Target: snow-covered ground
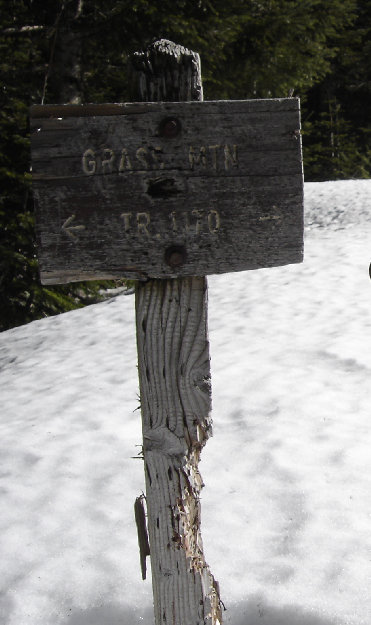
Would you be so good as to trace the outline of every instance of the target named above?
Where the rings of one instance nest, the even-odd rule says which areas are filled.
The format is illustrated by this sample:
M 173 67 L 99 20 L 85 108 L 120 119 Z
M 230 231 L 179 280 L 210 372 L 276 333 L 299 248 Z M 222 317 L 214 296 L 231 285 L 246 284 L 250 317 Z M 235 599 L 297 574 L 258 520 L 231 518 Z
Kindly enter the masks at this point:
M 233 625 L 371 625 L 371 285 L 367 271 L 371 257 L 371 180 L 305 184 L 306 236 L 305 261 L 302 265 L 209 277 L 209 322 L 212 362 L 214 435 L 203 451 L 201 469 L 206 486 L 202 498 L 202 527 L 206 557 L 219 584 L 226 609 L 224 621 Z M 0 335 L 1 399 L 0 424 L 0 625 L 152 625 L 152 581 L 141 581 L 133 503 L 144 487 L 143 462 L 134 458 L 141 443 L 133 296 L 122 296 L 107 302 L 17 328 Z

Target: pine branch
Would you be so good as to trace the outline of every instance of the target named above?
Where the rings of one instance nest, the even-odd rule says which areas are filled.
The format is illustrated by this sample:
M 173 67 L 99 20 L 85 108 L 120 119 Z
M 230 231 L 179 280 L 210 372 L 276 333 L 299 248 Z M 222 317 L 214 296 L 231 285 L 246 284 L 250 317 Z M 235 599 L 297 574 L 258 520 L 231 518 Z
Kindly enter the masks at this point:
M 36 32 L 46 30 L 47 27 L 44 25 L 24 25 L 26 26 L 7 28 L 1 32 L 2 35 L 6 35 L 10 36 L 17 35 L 28 34 L 34 32 Z

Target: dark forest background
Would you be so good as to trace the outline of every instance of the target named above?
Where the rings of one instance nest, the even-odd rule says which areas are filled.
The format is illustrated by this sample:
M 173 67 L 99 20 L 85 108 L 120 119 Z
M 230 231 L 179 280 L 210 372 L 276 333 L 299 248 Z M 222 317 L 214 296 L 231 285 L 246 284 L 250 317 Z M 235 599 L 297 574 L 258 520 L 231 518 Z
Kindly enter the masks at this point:
M 201 54 L 204 99 L 241 99 L 297 96 L 301 97 L 305 180 L 312 181 L 371 177 L 371 1 L 335 0 L 153 0 L 0 0 L 0 59 L 1 73 L 0 146 L 0 331 L 41 317 L 77 307 L 98 299 L 101 285 L 90 283 L 44 288 L 39 282 L 35 244 L 30 166 L 29 129 L 29 108 L 30 104 L 105 102 L 130 101 L 127 73 L 128 56 L 159 38 L 168 38 Z

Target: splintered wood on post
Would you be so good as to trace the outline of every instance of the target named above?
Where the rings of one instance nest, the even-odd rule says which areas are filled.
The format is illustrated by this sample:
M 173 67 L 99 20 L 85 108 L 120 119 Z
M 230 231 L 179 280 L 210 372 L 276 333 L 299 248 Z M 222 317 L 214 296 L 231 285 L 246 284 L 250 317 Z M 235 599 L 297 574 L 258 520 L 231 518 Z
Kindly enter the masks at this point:
M 303 184 L 299 101 L 295 98 L 262 100 L 199 102 L 143 102 L 122 104 L 33 106 L 31 112 L 32 167 L 41 278 L 44 284 L 119 277 L 141 279 L 198 276 L 302 262 L 303 253 Z

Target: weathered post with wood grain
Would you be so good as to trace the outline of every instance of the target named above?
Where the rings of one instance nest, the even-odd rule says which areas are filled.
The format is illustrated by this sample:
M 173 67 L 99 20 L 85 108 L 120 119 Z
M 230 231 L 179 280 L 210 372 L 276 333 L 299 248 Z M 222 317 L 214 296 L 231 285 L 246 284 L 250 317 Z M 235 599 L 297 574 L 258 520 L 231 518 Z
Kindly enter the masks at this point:
M 201 450 L 211 433 L 211 396 L 209 348 L 207 330 L 207 275 L 302 262 L 303 253 L 303 181 L 300 130 L 300 108 L 298 99 L 203 102 L 199 55 L 162 39 L 131 59 L 135 102 L 123 104 L 33 106 L 31 113 L 31 136 L 35 206 L 41 280 L 45 284 L 120 277 L 136 279 L 136 320 L 149 538 L 148 546 L 143 497 L 136 499 L 135 514 L 140 533 L 142 573 L 145 577 L 146 557 L 150 549 L 156 625 L 213 625 L 221 622 L 219 589 L 204 559 L 200 530 L 200 491 L 203 483 L 198 469 Z
M 207 325 L 207 278 L 195 276 L 152 280 L 136 284 L 136 319 L 140 391 L 143 431 L 143 445 L 152 577 L 156 624 L 200 624 L 222 622 L 218 587 L 205 561 L 200 531 L 200 494 L 202 482 L 198 467 L 201 450 L 211 432 L 211 400 L 209 347 Z M 202 101 L 202 90 L 200 60 L 198 55 L 168 41 L 159 41 L 141 54 L 132 57 L 134 101 Z M 173 174 L 166 177 L 160 175 L 155 182 L 154 203 L 158 211 L 164 210 L 169 197 L 176 198 L 182 182 L 181 177 Z M 174 243 L 164 251 L 168 265 L 174 272 L 186 262 L 187 251 L 183 233 L 173 232 Z M 169 116 L 164 118 L 160 132 L 170 150 L 181 130 L 182 118 Z

